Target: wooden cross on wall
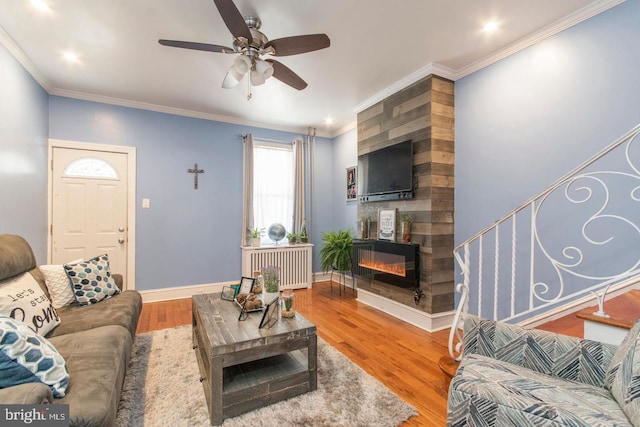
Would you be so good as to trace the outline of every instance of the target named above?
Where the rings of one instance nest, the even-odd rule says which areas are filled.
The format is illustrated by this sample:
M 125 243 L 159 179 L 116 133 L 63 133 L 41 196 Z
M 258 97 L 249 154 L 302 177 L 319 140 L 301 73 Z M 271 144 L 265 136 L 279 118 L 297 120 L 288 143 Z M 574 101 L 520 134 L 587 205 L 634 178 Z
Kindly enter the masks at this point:
M 202 169 L 198 169 L 198 165 L 196 162 L 193 169 L 187 169 L 187 172 L 190 173 L 194 174 L 194 189 L 198 190 L 198 174 L 206 172 Z

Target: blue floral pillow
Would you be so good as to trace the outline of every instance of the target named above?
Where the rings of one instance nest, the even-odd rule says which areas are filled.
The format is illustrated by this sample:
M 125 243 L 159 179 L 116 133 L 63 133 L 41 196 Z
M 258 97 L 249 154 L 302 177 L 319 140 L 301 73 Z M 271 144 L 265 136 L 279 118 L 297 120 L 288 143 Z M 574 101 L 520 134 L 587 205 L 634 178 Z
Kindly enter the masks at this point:
M 41 382 L 49 386 L 54 397 L 63 397 L 69 382 L 69 374 L 64 359 L 47 339 L 37 334 L 24 323 L 4 315 L 0 315 L 0 388 L 5 388 L 25 383 Z
M 96 303 L 119 293 L 119 290 L 110 272 L 108 256 L 105 254 L 86 261 L 73 264 L 68 264 L 64 265 L 65 270 L 71 281 L 75 298 L 80 305 L 88 305 Z

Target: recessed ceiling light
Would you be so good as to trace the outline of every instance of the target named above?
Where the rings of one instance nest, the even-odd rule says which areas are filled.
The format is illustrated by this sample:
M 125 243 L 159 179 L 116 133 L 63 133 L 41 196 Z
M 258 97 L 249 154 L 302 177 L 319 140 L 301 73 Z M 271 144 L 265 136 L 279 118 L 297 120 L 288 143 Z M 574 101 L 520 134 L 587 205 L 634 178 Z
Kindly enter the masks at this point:
M 499 22 L 495 20 L 494 20 L 487 22 L 483 27 L 483 31 L 488 33 L 493 32 L 497 30 L 499 26 Z
M 333 124 L 333 119 L 331 117 L 327 117 L 325 120 L 325 124 L 328 126 L 332 124 Z
M 75 53 L 68 51 L 63 53 L 63 57 L 65 60 L 66 61 L 71 63 L 75 63 L 79 62 L 79 57 Z
M 36 9 L 45 12 L 50 12 L 51 10 L 50 6 L 43 0 L 30 0 L 31 5 Z

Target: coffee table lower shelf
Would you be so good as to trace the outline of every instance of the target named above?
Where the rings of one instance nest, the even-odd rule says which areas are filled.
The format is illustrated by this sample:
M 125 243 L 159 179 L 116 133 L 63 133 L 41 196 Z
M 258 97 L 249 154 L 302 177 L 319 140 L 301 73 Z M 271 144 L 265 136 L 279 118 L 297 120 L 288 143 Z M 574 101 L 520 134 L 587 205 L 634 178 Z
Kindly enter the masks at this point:
M 210 414 L 221 414 L 221 420 L 234 417 L 256 409 L 270 405 L 310 391 L 314 390 L 308 364 L 308 355 L 299 349 L 290 352 L 270 357 L 223 368 L 222 395 L 217 397 L 211 395 L 212 382 L 205 380 L 209 364 L 204 361 L 200 352 L 195 353 L 202 376 L 202 381 L 206 399 L 210 407 Z M 217 424 L 216 417 L 212 417 L 213 424 Z
M 223 383 L 223 413 L 230 417 L 236 416 L 251 410 L 266 406 L 289 398 L 310 391 L 309 373 L 306 355 L 298 350 L 292 352 L 225 368 Z

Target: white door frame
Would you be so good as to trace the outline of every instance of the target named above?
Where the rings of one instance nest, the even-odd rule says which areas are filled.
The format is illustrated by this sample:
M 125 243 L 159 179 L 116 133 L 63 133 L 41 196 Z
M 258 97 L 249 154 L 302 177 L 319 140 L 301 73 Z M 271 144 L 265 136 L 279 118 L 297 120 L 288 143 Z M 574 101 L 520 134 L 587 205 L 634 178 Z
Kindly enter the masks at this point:
M 128 177 L 127 194 L 127 223 L 128 229 L 127 236 L 128 240 L 127 255 L 127 283 L 124 285 L 126 289 L 135 289 L 135 282 L 136 224 L 135 220 L 136 216 L 136 148 L 134 147 L 61 140 L 53 139 L 48 139 L 48 211 L 47 215 L 48 219 L 47 236 L 47 263 L 51 264 L 52 256 L 52 237 L 51 232 L 52 228 L 53 184 L 53 178 L 52 174 L 53 166 L 53 148 L 63 148 L 122 153 L 127 155 L 127 173 Z

